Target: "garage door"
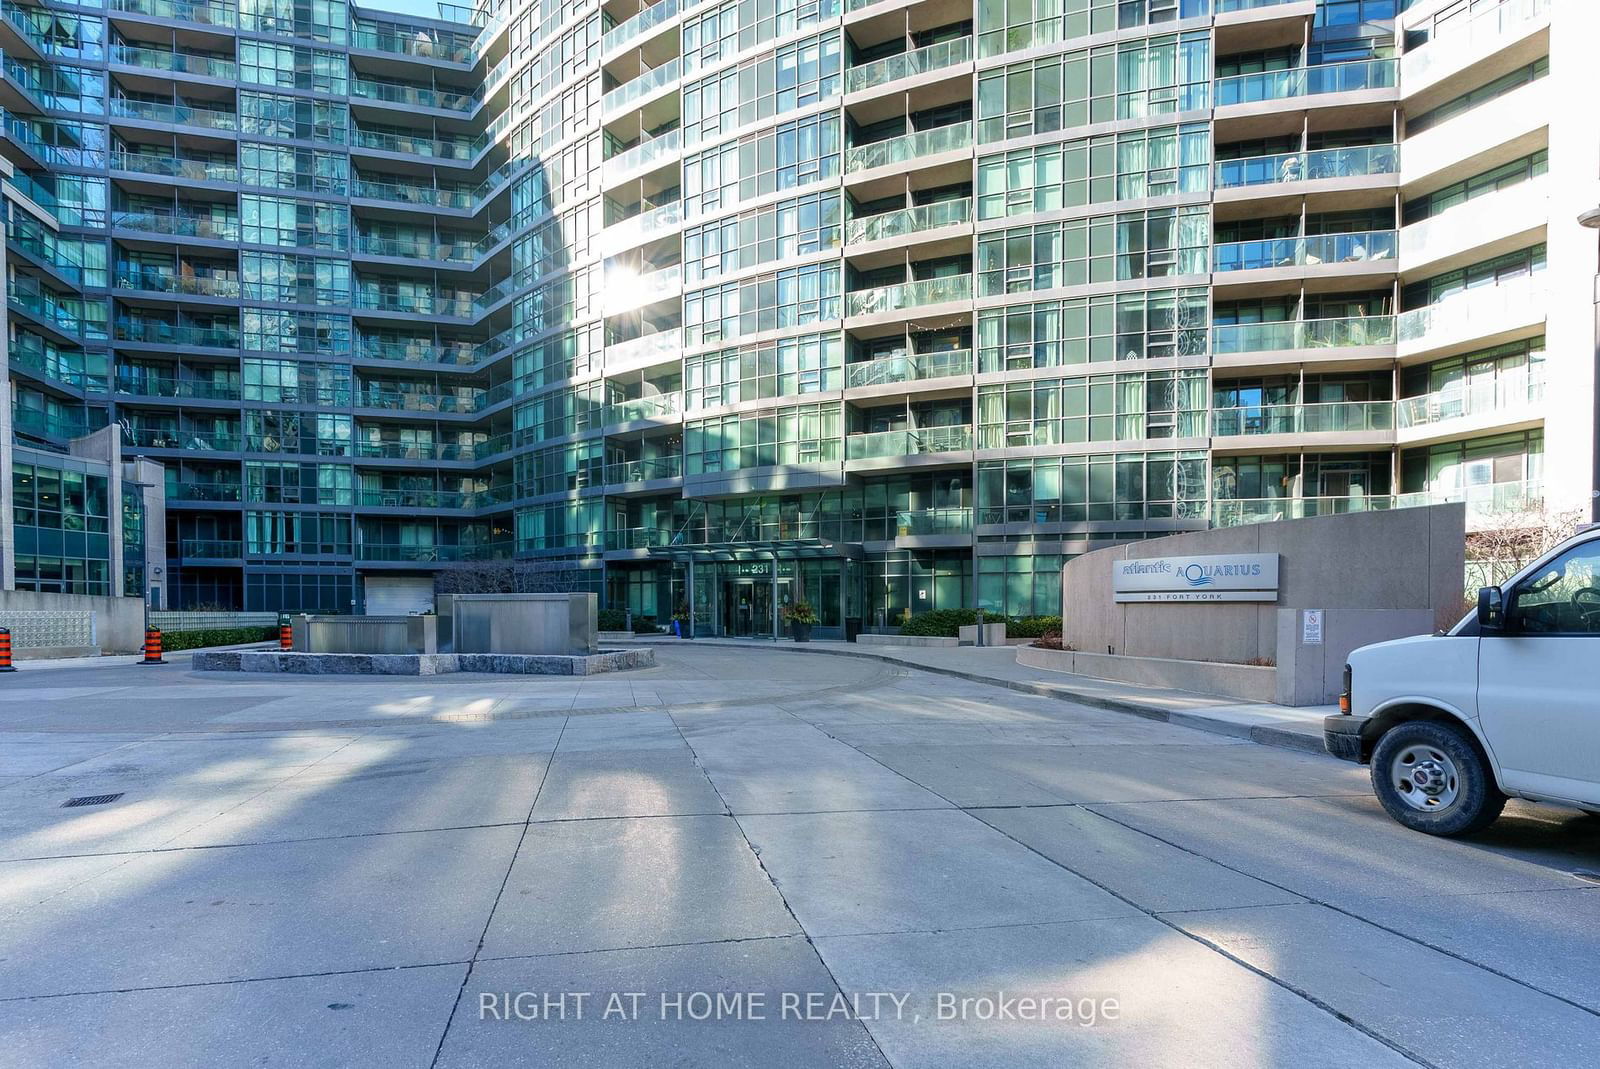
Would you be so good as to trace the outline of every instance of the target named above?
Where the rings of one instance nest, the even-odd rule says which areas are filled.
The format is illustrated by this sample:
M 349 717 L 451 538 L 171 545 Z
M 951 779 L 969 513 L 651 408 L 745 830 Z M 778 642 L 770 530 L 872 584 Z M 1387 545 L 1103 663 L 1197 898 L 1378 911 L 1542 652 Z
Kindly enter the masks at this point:
M 433 579 L 428 576 L 368 576 L 365 581 L 366 614 L 371 616 L 400 615 L 431 610 L 434 606 L 433 595 Z

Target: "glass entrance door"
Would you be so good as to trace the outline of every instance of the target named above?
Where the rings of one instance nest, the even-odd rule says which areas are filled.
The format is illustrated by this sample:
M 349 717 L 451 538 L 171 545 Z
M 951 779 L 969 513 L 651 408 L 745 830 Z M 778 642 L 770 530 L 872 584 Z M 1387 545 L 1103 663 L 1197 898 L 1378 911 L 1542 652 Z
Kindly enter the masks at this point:
M 723 582 L 722 618 L 724 634 L 733 637 L 772 637 L 772 605 L 770 580 L 732 579 Z

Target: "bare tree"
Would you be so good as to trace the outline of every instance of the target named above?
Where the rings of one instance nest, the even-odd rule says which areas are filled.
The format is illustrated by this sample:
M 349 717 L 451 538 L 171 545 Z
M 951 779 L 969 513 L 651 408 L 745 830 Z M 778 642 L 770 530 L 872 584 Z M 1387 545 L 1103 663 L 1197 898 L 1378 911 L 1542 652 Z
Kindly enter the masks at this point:
M 1472 592 L 1481 586 L 1502 584 L 1518 571 L 1572 535 L 1585 520 L 1581 509 L 1553 510 L 1542 504 L 1531 504 L 1526 508 L 1506 510 L 1492 515 L 1486 524 L 1466 534 L 1466 550 L 1468 587 Z

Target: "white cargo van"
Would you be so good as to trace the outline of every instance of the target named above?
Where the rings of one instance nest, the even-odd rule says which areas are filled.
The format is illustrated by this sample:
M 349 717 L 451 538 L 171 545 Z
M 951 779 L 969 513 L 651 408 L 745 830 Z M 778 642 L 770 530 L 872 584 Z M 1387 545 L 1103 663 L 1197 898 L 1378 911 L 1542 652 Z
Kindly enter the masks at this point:
M 1340 714 L 1324 719 L 1325 748 L 1340 758 L 1370 764 L 1374 791 L 1387 812 L 1403 825 L 1435 835 L 1454 836 L 1481 830 L 1497 818 L 1509 796 L 1600 811 L 1600 528 L 1591 528 L 1568 540 L 1503 585 L 1480 590 L 1477 609 L 1447 633 L 1379 643 L 1354 650 L 1347 662 Z

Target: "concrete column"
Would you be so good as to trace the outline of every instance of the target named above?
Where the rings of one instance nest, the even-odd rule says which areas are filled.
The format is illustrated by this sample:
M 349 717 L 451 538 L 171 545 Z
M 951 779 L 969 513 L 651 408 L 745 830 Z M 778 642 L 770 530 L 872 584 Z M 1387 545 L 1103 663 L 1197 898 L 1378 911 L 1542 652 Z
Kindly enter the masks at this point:
M 0 292 L 0 590 L 15 590 L 13 471 L 13 442 L 11 388 L 9 376 L 9 329 L 8 304 Z M 8 280 L 5 242 L 0 239 L 0 291 L 6 287 Z M 0 236 L 5 226 L 0 223 Z
M 1600 137 L 1589 109 L 1571 104 L 1600 98 L 1600 65 L 1594 61 L 1594 42 L 1600 38 L 1600 5 L 1579 2 L 1554 5 L 1550 37 L 1550 77 L 1553 99 L 1565 102 L 1549 114 L 1549 217 L 1547 229 L 1547 267 L 1542 276 L 1549 295 L 1546 336 L 1545 453 L 1543 476 L 1546 504 L 1553 510 L 1581 509 L 1592 516 L 1596 469 L 1596 275 L 1600 268 L 1600 249 L 1594 233 L 1577 224 L 1577 216 L 1600 205 Z
M 109 503 L 110 595 L 114 597 L 122 596 L 122 576 L 124 568 L 122 529 L 120 519 L 121 511 L 123 476 L 121 461 L 121 426 L 112 424 L 87 436 L 71 441 L 68 447 L 70 455 L 101 461 L 107 466 Z

